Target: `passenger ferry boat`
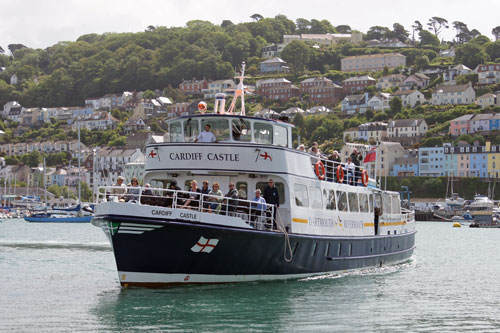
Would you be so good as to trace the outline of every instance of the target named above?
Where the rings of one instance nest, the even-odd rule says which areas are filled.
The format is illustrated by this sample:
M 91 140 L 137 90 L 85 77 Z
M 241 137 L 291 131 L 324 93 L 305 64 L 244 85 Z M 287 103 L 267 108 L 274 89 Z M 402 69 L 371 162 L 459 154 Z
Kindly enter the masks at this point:
M 147 145 L 144 183 L 151 183 L 151 188 L 144 188 L 130 201 L 123 195 L 112 195 L 112 187 L 100 188 L 100 199 L 92 223 L 102 228 L 111 242 L 122 286 L 136 286 L 157 287 L 180 284 L 218 283 L 298 278 L 405 262 L 411 257 L 415 247 L 415 226 L 414 213 L 400 208 L 399 193 L 379 190 L 362 170 L 356 187 L 348 184 L 344 164 L 336 165 L 319 157 L 292 148 L 292 124 L 246 116 L 244 112 L 243 73 L 231 105 L 226 113 L 223 96 L 217 96 L 214 112 L 182 117 L 168 122 L 169 142 Z M 239 190 L 239 199 L 229 199 L 186 191 L 192 179 L 201 184 L 205 180 L 219 183 L 224 194 L 231 181 Z M 253 200 L 255 189 L 263 189 L 272 177 L 279 192 L 279 207 L 268 205 L 259 208 Z M 207 123 L 218 140 L 210 143 L 194 141 Z M 241 95 L 241 113 L 235 114 L 234 107 L 237 97 Z M 182 189 L 170 186 L 174 180 Z

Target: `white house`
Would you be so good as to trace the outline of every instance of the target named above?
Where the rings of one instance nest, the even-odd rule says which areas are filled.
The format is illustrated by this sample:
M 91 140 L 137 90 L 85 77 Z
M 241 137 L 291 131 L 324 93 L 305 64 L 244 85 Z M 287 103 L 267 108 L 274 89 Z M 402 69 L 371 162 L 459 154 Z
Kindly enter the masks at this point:
M 406 78 L 407 77 L 401 74 L 394 74 L 390 75 L 384 76 L 378 79 L 376 85 L 377 89 L 383 90 L 384 89 L 388 89 L 401 86 Z
M 145 156 L 143 155 L 138 155 L 136 159 L 129 162 L 124 165 L 124 172 L 125 182 L 129 183 L 133 177 L 134 179 L 134 177 L 138 179 L 140 183 L 142 182 L 145 169 Z
M 420 91 L 416 90 L 403 90 L 395 92 L 391 95 L 394 97 L 399 97 L 402 101 L 403 106 L 409 106 L 414 107 L 417 103 L 422 104 L 425 102 L 425 97 Z
M 225 80 L 220 80 L 209 82 L 208 87 L 208 93 L 204 94 L 204 98 L 206 99 L 210 98 L 214 98 L 216 93 L 223 93 L 227 92 L 228 89 L 233 89 L 235 88 L 235 84 L 233 80 L 229 79 Z
M 389 122 L 387 127 L 388 137 L 391 138 L 418 137 L 422 137 L 427 132 L 428 126 L 424 119 L 399 119 L 397 120 L 393 120 Z
M 498 101 L 497 100 L 497 95 L 491 93 L 487 93 L 477 98 L 476 103 L 476 104 L 481 106 L 481 108 L 484 108 L 489 106 L 496 105 Z
M 95 166 L 94 183 L 98 186 L 115 184 L 118 176 L 125 176 L 125 165 L 128 163 L 139 160 L 140 156 L 145 159 L 144 155 L 139 148 L 135 149 L 120 149 L 107 148 L 99 150 L 95 157 Z
M 475 102 L 476 95 L 471 83 L 469 82 L 468 84 L 460 85 L 452 85 L 450 86 L 442 85 L 438 87 L 433 91 L 432 96 L 432 105 L 444 105 L 448 104 L 457 105 L 471 104 Z
M 443 81 L 445 85 L 455 85 L 456 83 L 456 77 L 460 75 L 465 75 L 473 73 L 471 69 L 466 66 L 462 64 L 458 64 L 458 65 L 443 72 Z
M 390 107 L 389 103 L 392 97 L 389 93 L 380 93 L 373 96 L 368 100 L 368 104 L 371 109 L 375 111 L 383 111 L 390 108 Z

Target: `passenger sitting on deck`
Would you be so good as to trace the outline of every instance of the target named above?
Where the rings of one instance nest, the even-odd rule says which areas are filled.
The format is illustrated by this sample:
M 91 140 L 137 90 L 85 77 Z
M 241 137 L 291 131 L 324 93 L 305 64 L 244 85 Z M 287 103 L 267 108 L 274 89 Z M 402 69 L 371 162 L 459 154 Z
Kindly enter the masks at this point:
M 153 194 L 152 190 L 151 189 L 151 185 L 148 183 L 146 183 L 144 187 L 146 188 L 142 191 L 142 195 L 145 196 L 152 196 Z
M 309 153 L 313 156 L 312 160 L 314 164 L 315 163 L 319 161 L 321 157 L 321 154 L 319 152 L 319 148 L 316 146 L 312 146 Z
M 212 190 L 209 193 L 208 199 L 206 199 L 210 202 L 208 207 L 208 211 L 210 214 L 213 210 L 214 212 L 218 213 L 220 209 L 222 198 L 223 200 L 223 194 L 221 190 L 220 191 L 220 186 L 218 182 L 214 182 L 212 186 Z
M 125 194 L 127 190 L 126 186 L 124 183 L 124 177 L 120 176 L 117 177 L 117 182 L 111 186 L 113 186 L 113 187 L 110 192 L 111 196 L 113 196 L 117 198 L 116 200 L 124 201 L 124 197 L 123 194 Z
M 127 190 L 126 201 L 132 201 L 134 202 L 138 200 L 139 198 L 140 191 L 138 179 L 134 177 L 131 181 L 131 185 L 129 186 Z
M 172 207 L 173 205 L 173 198 L 175 194 L 174 190 L 175 191 L 180 191 L 181 189 L 181 188 L 177 186 L 177 182 L 174 180 L 172 180 L 169 185 L 168 190 L 167 192 L 166 190 L 167 202 L 167 207 Z
M 203 132 L 201 132 L 195 140 L 195 142 L 217 142 L 217 140 L 214 134 L 210 131 L 211 127 L 209 124 L 206 124 Z
M 297 150 L 304 152 L 305 152 L 305 146 L 302 144 L 300 144 L 297 148 Z
M 192 179 L 191 183 L 190 194 L 189 192 L 188 198 L 184 204 L 181 208 L 187 209 L 198 208 L 199 206 L 201 194 L 201 190 L 197 187 L 197 181 Z

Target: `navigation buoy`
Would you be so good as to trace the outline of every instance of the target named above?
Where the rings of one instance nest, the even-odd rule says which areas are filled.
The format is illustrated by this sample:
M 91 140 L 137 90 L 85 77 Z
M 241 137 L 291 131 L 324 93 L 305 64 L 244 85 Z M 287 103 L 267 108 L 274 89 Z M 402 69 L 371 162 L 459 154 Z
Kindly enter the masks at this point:
M 453 225 L 453 227 L 458 228 L 462 227 L 460 226 L 462 225 L 458 222 L 455 222 Z

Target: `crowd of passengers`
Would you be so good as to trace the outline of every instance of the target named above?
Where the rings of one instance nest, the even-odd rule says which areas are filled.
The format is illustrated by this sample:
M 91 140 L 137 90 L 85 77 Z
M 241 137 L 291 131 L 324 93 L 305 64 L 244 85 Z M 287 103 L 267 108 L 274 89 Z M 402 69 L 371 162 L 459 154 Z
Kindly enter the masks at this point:
M 337 174 L 337 169 L 340 164 L 344 171 L 344 176 L 343 183 L 349 184 L 355 186 L 359 185 L 361 180 L 361 174 L 363 170 L 360 165 L 363 160 L 362 154 L 355 148 L 353 150 L 350 156 L 347 157 L 343 164 L 339 152 L 335 150 L 330 154 L 324 154 L 321 152 L 317 142 L 313 142 L 312 146 L 308 149 L 302 144 L 297 147 L 297 150 L 308 153 L 312 156 L 312 161 L 314 165 L 319 161 L 323 161 L 326 169 L 326 180 L 336 182 L 338 181 Z
M 268 184 L 263 192 L 259 189 L 255 189 L 255 195 L 251 201 L 247 201 L 247 192 L 245 184 L 241 184 L 238 190 L 234 183 L 230 182 L 228 186 L 228 192 L 225 194 L 221 191 L 219 182 L 214 182 L 211 187 L 208 180 L 204 180 L 200 189 L 196 180 L 191 180 L 189 191 L 182 191 L 175 180 L 171 181 L 163 198 L 153 194 L 150 184 L 145 184 L 143 188 L 139 187 L 139 183 L 136 177 L 132 178 L 131 183 L 127 185 L 124 184 L 124 177 L 118 176 L 116 185 L 115 183 L 108 194 L 112 197 L 117 197 L 119 202 L 136 202 L 141 198 L 141 203 L 148 204 L 157 204 L 161 202 L 163 206 L 173 207 L 174 194 L 177 193 L 176 198 L 176 208 L 201 210 L 205 212 L 226 215 L 231 215 L 238 210 L 246 213 L 251 212 L 250 218 L 253 221 L 262 216 L 271 217 L 270 207 L 274 207 L 274 214 L 273 219 L 276 219 L 276 210 L 279 206 L 279 193 L 272 179 L 268 179 Z

